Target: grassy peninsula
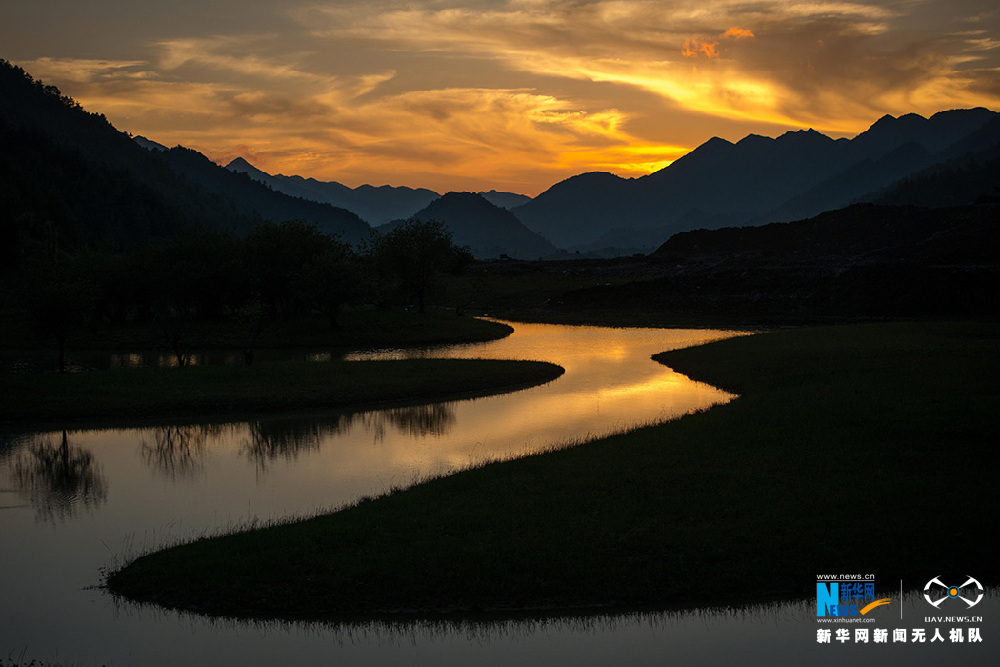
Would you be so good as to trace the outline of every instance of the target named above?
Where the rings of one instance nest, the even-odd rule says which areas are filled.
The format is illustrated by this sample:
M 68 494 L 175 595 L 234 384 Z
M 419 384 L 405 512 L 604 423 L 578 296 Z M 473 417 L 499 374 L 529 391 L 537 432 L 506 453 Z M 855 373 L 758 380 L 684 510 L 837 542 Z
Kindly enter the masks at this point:
M 438 359 L 418 359 L 395 361 L 278 362 L 243 365 L 220 365 L 130 369 L 63 374 L 0 375 L 0 392 L 6 397 L 0 406 L 0 426 L 51 424 L 65 425 L 125 424 L 250 414 L 327 409 L 355 409 L 391 403 L 422 403 L 499 392 L 549 381 L 562 374 L 563 368 L 546 362 L 523 361 Z
M 329 618 L 347 614 L 436 613 L 630 605 L 703 605 L 809 595 L 817 571 L 862 571 L 883 578 L 926 581 L 927 573 L 956 569 L 994 585 L 998 580 L 996 540 L 989 534 L 1000 515 L 990 480 L 1000 461 L 994 434 L 1000 399 L 1000 324 L 888 323 L 789 330 L 728 340 L 662 355 L 660 360 L 683 372 L 742 394 L 735 402 L 674 421 L 522 459 L 482 466 L 301 522 L 198 541 L 142 557 L 108 577 L 109 589 L 128 598 L 211 614 L 258 617 Z
M 178 329 L 179 344 L 187 354 L 202 351 L 229 351 L 239 354 L 246 349 L 255 326 L 260 328 L 253 345 L 258 357 L 267 358 L 272 350 L 312 349 L 329 351 L 389 347 L 414 347 L 487 341 L 503 338 L 513 330 L 503 323 L 472 317 L 458 316 L 442 309 L 421 313 L 411 312 L 398 308 L 346 308 L 340 313 L 338 327 L 331 329 L 327 320 L 317 315 L 261 322 L 254 326 L 238 321 L 222 319 L 204 322 L 193 321 Z M 158 352 L 170 355 L 176 351 L 168 344 L 165 328 L 151 322 L 114 326 L 109 325 L 73 331 L 67 342 L 67 356 L 70 363 L 95 351 Z M 25 313 L 0 309 L 0 351 L 14 358 L 39 354 L 48 360 L 44 368 L 55 370 L 58 350 L 50 337 L 40 336 L 38 328 Z

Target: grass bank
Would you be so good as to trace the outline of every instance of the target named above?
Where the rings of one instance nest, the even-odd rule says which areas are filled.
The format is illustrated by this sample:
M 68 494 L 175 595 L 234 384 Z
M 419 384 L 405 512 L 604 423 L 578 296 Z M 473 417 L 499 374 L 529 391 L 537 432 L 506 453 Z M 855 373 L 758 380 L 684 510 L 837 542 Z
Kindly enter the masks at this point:
M 343 308 L 336 328 L 331 328 L 328 318 L 316 316 L 280 321 L 264 321 L 255 347 L 259 350 L 282 348 L 353 349 L 372 347 L 404 347 L 487 341 L 502 338 L 510 334 L 513 329 L 501 323 L 456 315 L 453 311 L 437 310 L 420 313 L 392 308 L 357 308 Z M 104 325 L 81 326 L 70 330 L 67 336 L 70 360 L 78 350 L 122 350 L 130 352 L 149 350 L 171 351 L 162 328 L 151 322 L 118 326 Z M 179 328 L 182 346 L 189 351 L 226 349 L 240 351 L 247 347 L 253 327 L 235 319 L 208 321 L 193 321 Z M 49 350 L 55 367 L 57 348 L 54 338 L 31 320 L 27 313 L 0 309 L 0 350 L 18 351 Z
M 814 595 L 814 574 L 828 572 L 872 572 L 889 589 L 902 577 L 910 586 L 944 572 L 971 573 L 984 583 L 998 583 L 998 543 L 992 532 L 1000 513 L 992 483 L 1000 458 L 995 442 L 995 415 L 1000 413 L 1000 325 L 901 323 L 791 330 L 733 339 L 662 355 L 662 360 L 681 371 L 743 394 L 737 401 L 674 421 L 523 459 L 483 466 L 302 522 L 194 542 L 140 558 L 108 578 L 109 589 L 130 598 L 213 614 L 263 617 L 322 618 L 348 614 L 466 612 L 625 605 L 700 605 Z
M 133 369 L 64 374 L 0 375 L 0 427 L 10 428 L 39 424 L 60 426 L 110 424 L 115 426 L 150 421 L 188 420 L 197 417 L 324 409 L 351 409 L 386 403 L 428 402 L 479 394 L 493 393 L 549 381 L 564 372 L 560 367 L 546 362 L 443 359 L 420 359 L 396 361 L 354 361 L 261 363 L 253 365 L 220 365 Z

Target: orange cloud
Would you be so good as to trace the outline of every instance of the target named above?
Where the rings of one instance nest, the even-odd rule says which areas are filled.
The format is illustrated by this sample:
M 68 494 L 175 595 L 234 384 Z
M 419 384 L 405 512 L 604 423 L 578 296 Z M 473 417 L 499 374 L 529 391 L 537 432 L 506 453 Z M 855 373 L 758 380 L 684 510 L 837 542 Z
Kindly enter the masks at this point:
M 731 27 L 720 36 L 724 39 L 741 39 L 755 37 L 755 35 L 751 30 L 735 27 Z
M 709 59 L 719 57 L 718 42 L 711 42 L 703 41 L 700 37 L 686 39 L 681 52 L 685 57 L 694 58 L 704 55 Z
M 681 51 L 682 55 L 689 58 L 696 58 L 703 55 L 710 59 L 720 57 L 719 45 L 719 41 L 708 41 L 700 36 L 691 38 L 685 40 L 683 47 Z M 755 37 L 755 34 L 750 30 L 733 26 L 719 35 L 717 39 L 733 39 L 737 40 Z

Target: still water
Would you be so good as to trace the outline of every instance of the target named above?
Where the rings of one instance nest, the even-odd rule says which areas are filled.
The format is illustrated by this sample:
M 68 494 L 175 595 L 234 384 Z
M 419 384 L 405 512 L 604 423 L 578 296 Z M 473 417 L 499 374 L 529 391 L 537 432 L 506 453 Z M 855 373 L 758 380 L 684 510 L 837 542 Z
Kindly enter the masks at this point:
M 879 663 L 913 663 L 917 657 L 978 658 L 997 645 L 985 629 L 984 643 L 945 647 L 817 645 L 815 611 L 808 602 L 756 609 L 436 623 L 261 624 L 221 621 L 120 602 L 99 589 L 102 569 L 145 550 L 255 522 L 309 514 L 487 460 L 522 455 L 642 423 L 672 418 L 734 398 L 728 393 L 692 380 L 650 360 L 653 353 L 727 337 L 733 332 L 606 328 L 516 324 L 512 336 L 496 342 L 413 352 L 380 351 L 351 357 L 431 356 L 539 359 L 560 364 L 567 373 L 549 384 L 501 396 L 347 415 L 319 414 L 284 416 L 237 423 L 187 424 L 153 428 L 23 434 L 0 440 L 0 658 L 40 659 L 80 665 L 276 664 L 423 665 L 514 664 L 718 664 L 767 662 L 782 654 L 826 665 L 876 656 Z M 976 609 L 996 617 L 995 593 Z M 907 600 L 915 619 L 923 599 Z

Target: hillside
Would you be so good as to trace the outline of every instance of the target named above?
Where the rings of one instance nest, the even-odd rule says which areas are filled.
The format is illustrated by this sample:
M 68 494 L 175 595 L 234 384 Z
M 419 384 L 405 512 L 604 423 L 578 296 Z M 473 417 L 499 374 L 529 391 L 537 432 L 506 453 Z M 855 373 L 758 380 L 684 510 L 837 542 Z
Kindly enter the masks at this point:
M 221 194 L 233 202 L 236 209 L 245 215 L 258 215 L 264 219 L 274 221 L 299 220 L 315 224 L 321 231 L 339 236 L 347 242 L 355 243 L 367 237 L 370 227 L 355 214 L 344 209 L 278 192 L 244 174 L 240 174 L 219 166 L 197 151 L 181 147 L 176 147 L 164 153 L 159 152 L 175 171 L 208 190 Z
M 951 152 L 960 154 L 967 149 L 972 149 L 965 154 L 914 173 L 884 189 L 866 196 L 862 200 L 884 205 L 899 205 L 906 204 L 925 207 L 950 207 L 970 204 L 982 199 L 995 200 L 1000 194 L 1000 119 L 996 119 L 968 137 L 963 143 L 967 145 Z
M 996 224 L 1000 208 L 991 204 L 935 210 L 908 206 L 881 206 L 870 204 L 858 204 L 847 208 L 823 213 L 813 218 L 789 223 L 771 223 L 764 226 L 690 231 L 677 234 L 662 245 L 650 258 L 661 261 L 684 263 L 769 263 L 777 265 L 803 264 L 816 267 L 833 266 L 840 268 L 876 264 L 894 263 L 974 266 L 1000 262 L 1000 224 Z
M 890 318 L 999 318 L 1000 314 L 1000 203 L 984 201 L 975 205 L 934 209 L 860 204 L 796 222 L 678 233 L 649 256 L 583 260 L 568 264 L 558 261 L 493 263 L 480 266 L 481 280 L 512 286 L 529 283 L 532 291 L 484 301 L 476 306 L 499 317 L 527 321 L 676 326 L 767 326 Z
M 481 259 L 498 257 L 505 255 L 513 258 L 533 259 L 556 252 L 555 247 L 544 238 L 528 229 L 509 211 L 494 205 L 481 194 L 453 192 L 444 195 L 413 215 L 412 219 L 442 222 L 451 232 L 455 244 L 469 247 L 474 256 Z M 378 228 L 382 230 L 391 229 L 402 221 L 397 221 Z
M 55 88 L 38 82 L 21 69 L 0 60 L 0 227 L 3 231 L 5 251 L 15 256 L 32 243 L 59 243 L 62 249 L 78 246 L 126 247 L 148 239 L 172 235 L 193 228 L 247 228 L 254 221 L 236 210 L 224 197 L 193 185 L 174 171 L 164 160 L 137 146 L 126 134 L 118 131 L 101 115 L 87 112 Z
M 217 166 L 200 153 L 179 147 L 166 151 L 151 141 L 141 145 L 112 126 L 103 115 L 89 113 L 57 89 L 38 82 L 20 68 L 0 60 L 0 222 L 9 247 L 33 243 L 53 243 L 110 248 L 121 248 L 194 229 L 232 230 L 242 235 L 264 220 L 282 221 L 296 219 L 315 223 L 321 229 L 353 241 L 366 237 L 369 227 L 353 213 L 271 191 L 267 187 Z
M 792 223 L 773 223 L 766 226 L 692 231 L 675 235 L 649 258 L 663 266 L 664 277 L 625 289 L 576 294 L 572 298 L 596 307 L 605 302 L 619 308 L 636 307 L 689 312 L 724 313 L 748 323 L 756 323 L 874 317 L 998 317 L 1000 304 L 995 297 L 1000 281 L 1000 204 L 987 204 L 939 209 L 861 204 Z

